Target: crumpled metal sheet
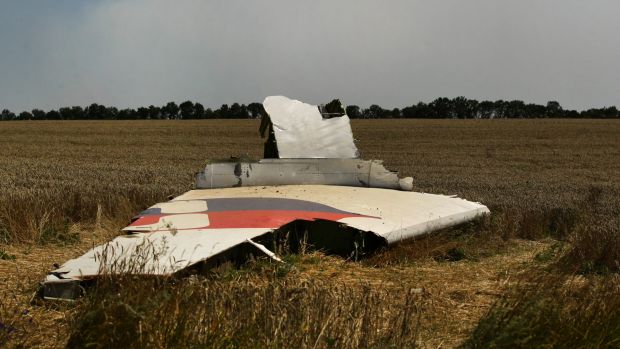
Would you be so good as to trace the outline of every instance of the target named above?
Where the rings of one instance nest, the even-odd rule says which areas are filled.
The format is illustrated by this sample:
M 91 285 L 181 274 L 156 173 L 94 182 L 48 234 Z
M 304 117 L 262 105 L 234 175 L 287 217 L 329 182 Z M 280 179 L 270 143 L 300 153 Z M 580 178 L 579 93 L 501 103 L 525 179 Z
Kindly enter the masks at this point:
M 287 186 L 246 187 L 200 190 L 192 190 L 170 201 L 155 205 L 139 214 L 131 224 L 123 230 L 128 233 L 90 250 L 80 257 L 68 261 L 48 275 L 43 283 L 43 297 L 52 298 L 75 294 L 75 284 L 83 280 L 95 278 L 104 273 L 125 273 L 159 275 L 171 275 L 216 256 L 239 245 L 249 243 L 248 239 L 259 237 L 294 221 L 324 220 L 338 222 L 361 231 L 372 232 L 389 244 L 468 221 L 490 212 L 484 205 L 448 196 L 374 188 L 362 188 L 339 186 L 307 185 L 291 185 Z
M 388 170 L 383 166 L 381 161 L 373 160 L 349 159 L 265 159 L 258 161 L 215 162 L 206 165 L 204 170 L 196 174 L 196 187 L 200 189 L 225 188 L 248 186 L 291 185 L 312 184 L 383 188 L 409 191 L 413 190 L 413 179 L 409 177 L 400 179 L 396 173 Z
M 357 158 L 359 153 L 354 141 L 349 119 L 347 115 L 324 119 L 317 106 L 305 103 L 282 96 L 269 96 L 264 100 L 263 105 L 271 120 L 277 143 L 279 158 Z

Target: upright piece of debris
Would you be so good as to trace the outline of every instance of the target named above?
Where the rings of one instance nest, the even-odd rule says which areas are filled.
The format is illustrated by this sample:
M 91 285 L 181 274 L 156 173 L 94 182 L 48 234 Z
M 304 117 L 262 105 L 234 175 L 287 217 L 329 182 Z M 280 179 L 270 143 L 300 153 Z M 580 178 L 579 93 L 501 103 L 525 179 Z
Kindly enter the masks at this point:
M 357 158 L 359 153 L 354 141 L 349 119 L 347 115 L 325 118 L 318 107 L 295 100 L 289 99 L 283 96 L 272 96 L 266 98 L 263 103 L 264 108 L 272 125 L 279 158 L 299 159 L 310 158 L 337 158 L 344 159 Z

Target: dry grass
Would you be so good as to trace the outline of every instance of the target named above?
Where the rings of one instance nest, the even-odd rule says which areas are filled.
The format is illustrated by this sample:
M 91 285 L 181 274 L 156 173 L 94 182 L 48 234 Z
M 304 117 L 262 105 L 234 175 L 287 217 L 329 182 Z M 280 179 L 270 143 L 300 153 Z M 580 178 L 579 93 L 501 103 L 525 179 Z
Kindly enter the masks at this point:
M 161 347 L 206 345 L 234 347 L 248 345 L 279 347 L 292 343 L 307 346 L 372 346 L 417 344 L 424 347 L 453 347 L 466 341 L 477 325 L 476 335 L 467 343 L 480 343 L 485 326 L 503 309 L 527 315 L 532 308 L 509 305 L 515 291 L 534 284 L 523 282 L 523 274 L 546 273 L 561 275 L 548 281 L 561 291 L 573 272 L 579 272 L 589 295 L 604 294 L 597 281 L 612 279 L 618 267 L 620 187 L 620 122 L 597 120 L 358 120 L 352 125 L 364 158 L 383 159 L 388 167 L 414 177 L 416 190 L 457 195 L 487 204 L 494 214 L 487 219 L 387 249 L 358 264 L 319 254 L 290 258 L 286 268 L 258 261 L 226 275 L 206 280 L 182 280 L 172 284 L 150 281 L 109 284 L 75 305 L 33 305 L 28 302 L 39 281 L 54 262 L 61 262 L 112 236 L 136 212 L 171 195 L 191 189 L 194 173 L 209 159 L 241 155 L 259 158 L 262 150 L 255 120 L 212 121 L 14 122 L 0 123 L 0 341 L 16 345 L 52 347 L 63 346 L 71 333 L 88 333 L 99 328 L 114 329 L 126 322 L 120 314 L 139 315 L 134 345 L 159 343 Z M 371 317 L 373 335 L 365 337 L 355 322 L 311 307 L 320 300 L 323 307 L 338 314 L 354 306 L 360 317 Z M 571 296 L 556 304 L 555 313 L 570 312 L 591 301 L 591 296 Z M 285 294 L 304 285 L 303 297 L 279 303 L 264 293 Z M 407 303 L 401 292 L 421 288 L 410 300 L 416 310 L 402 313 L 390 311 Z M 405 332 L 384 332 L 388 324 L 403 324 L 403 315 L 416 318 Z M 201 309 L 220 309 L 218 327 L 194 330 L 214 319 Z M 268 309 L 287 314 L 286 326 L 263 320 L 276 318 Z M 105 314 L 106 326 L 91 322 L 85 314 Z M 107 290 L 117 284 L 127 296 L 120 299 Z M 576 323 L 554 321 L 556 332 Z M 296 336 L 298 325 L 309 329 L 307 336 Z M 493 330 L 514 333 L 512 323 Z M 256 304 L 256 308 L 242 307 L 244 301 Z M 591 321 L 605 321 L 605 312 Z M 551 300 L 552 292 L 536 296 Z M 97 343 L 111 345 L 103 339 L 97 337 Z M 244 334 L 231 339 L 232 331 Z M 156 294 L 156 305 L 148 299 Z M 178 332 L 188 341 L 179 341 Z
M 173 284 L 159 280 L 112 280 L 108 283 L 100 283 L 90 300 L 91 306 L 75 325 L 67 346 L 77 348 L 89 347 L 102 348 L 117 346 L 141 348 L 146 347 L 172 348 L 185 347 L 293 347 L 297 348 L 326 347 L 348 348 L 379 347 L 390 344 L 400 347 L 413 347 L 417 336 L 415 322 L 419 319 L 423 302 L 421 294 L 409 289 L 380 289 L 362 285 L 348 285 L 341 282 L 282 278 L 273 273 L 261 280 L 247 275 L 231 278 L 225 282 L 211 279 L 189 278 Z M 150 293 L 150 298 L 143 300 L 144 288 Z M 401 296 L 394 300 L 395 291 Z
M 243 155 L 259 158 L 263 149 L 256 120 L 214 120 L 210 121 L 27 122 L 13 122 L 0 124 L 0 181 L 0 241 L 38 241 L 63 230 L 66 224 L 93 222 L 100 216 L 115 219 L 120 226 L 139 209 L 191 188 L 194 174 L 209 159 Z M 595 204 L 602 215 L 612 217 L 620 201 L 618 178 L 620 171 L 619 153 L 620 125 L 617 121 L 591 120 L 358 120 L 352 125 L 364 158 L 384 159 L 388 167 L 414 177 L 416 190 L 457 195 L 487 204 L 494 211 L 525 217 L 525 221 L 547 220 L 566 211 L 581 211 L 584 205 Z
M 466 348 L 487 348 L 492 347 L 503 348 L 507 347 L 516 348 L 616 348 L 620 346 L 620 278 L 613 276 L 603 279 L 596 278 L 588 280 L 581 277 L 565 278 L 546 273 L 538 273 L 528 277 L 526 281 L 509 291 L 501 300 L 496 303 L 480 321 L 471 336 L 461 347 Z

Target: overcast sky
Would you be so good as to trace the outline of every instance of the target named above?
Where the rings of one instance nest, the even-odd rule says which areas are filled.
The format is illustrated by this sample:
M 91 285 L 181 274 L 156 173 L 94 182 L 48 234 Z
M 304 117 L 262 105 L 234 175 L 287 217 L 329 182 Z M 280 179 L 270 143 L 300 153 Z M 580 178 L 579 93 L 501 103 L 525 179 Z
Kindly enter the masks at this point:
M 557 99 L 564 107 L 581 109 L 596 106 L 620 105 L 620 0 L 534 0 L 320 1 L 176 0 L 53 0 L 0 0 L 0 107 L 18 111 L 35 108 L 47 109 L 73 105 L 87 105 L 94 102 L 117 107 L 134 107 L 192 100 L 214 108 L 223 103 L 262 101 L 265 96 L 280 94 L 314 103 L 323 103 L 337 96 L 346 104 L 369 105 L 375 103 L 387 107 L 400 107 L 442 96 L 463 96 L 479 99 L 519 99 L 529 102 L 545 103 Z

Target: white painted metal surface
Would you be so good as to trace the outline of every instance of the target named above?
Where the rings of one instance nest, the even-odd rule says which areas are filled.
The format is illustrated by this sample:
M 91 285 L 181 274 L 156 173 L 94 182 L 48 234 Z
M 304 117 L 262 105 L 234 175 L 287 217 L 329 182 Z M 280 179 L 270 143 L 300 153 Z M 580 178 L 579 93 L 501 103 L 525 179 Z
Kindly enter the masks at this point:
M 391 243 L 418 236 L 440 229 L 466 222 L 489 212 L 488 208 L 482 204 L 465 200 L 457 197 L 424 193 L 399 191 L 376 188 L 364 188 L 318 185 L 292 185 L 288 186 L 255 187 L 202 190 L 192 190 L 174 199 L 185 200 L 210 199 L 232 197 L 269 197 L 305 200 L 318 203 L 344 211 L 369 217 L 353 217 L 343 218 L 338 221 L 360 230 L 372 232 L 384 238 Z
M 279 158 L 357 158 L 359 154 L 354 142 L 349 118 L 346 116 L 324 119 L 320 113 L 317 106 L 305 103 L 282 96 L 270 96 L 264 100 L 263 105 L 272 122 L 277 143 Z
M 106 244 L 95 247 L 82 256 L 67 262 L 48 276 L 44 283 L 64 282 L 95 277 L 103 272 L 169 275 L 219 254 L 248 240 L 262 235 L 294 220 L 324 219 L 337 221 L 359 230 L 372 232 L 385 239 L 387 243 L 393 243 L 468 221 L 489 212 L 487 208 L 481 204 L 447 196 L 385 189 L 314 185 L 292 185 L 288 186 L 252 187 L 199 190 L 192 190 L 168 202 L 155 205 L 140 214 L 137 220 L 125 229 L 129 234 L 118 237 Z
M 380 160 L 344 159 L 263 159 L 259 161 L 218 162 L 207 164 L 204 170 L 196 174 L 196 187 L 200 189 L 227 188 L 239 186 L 258 186 L 314 184 L 381 188 L 411 191 L 413 187 L 413 179 L 409 177 L 400 179 L 396 173 L 385 168 Z

